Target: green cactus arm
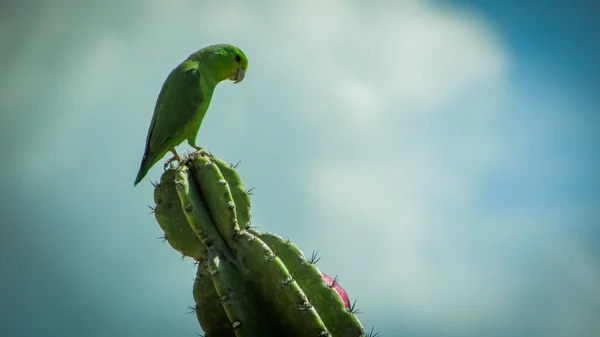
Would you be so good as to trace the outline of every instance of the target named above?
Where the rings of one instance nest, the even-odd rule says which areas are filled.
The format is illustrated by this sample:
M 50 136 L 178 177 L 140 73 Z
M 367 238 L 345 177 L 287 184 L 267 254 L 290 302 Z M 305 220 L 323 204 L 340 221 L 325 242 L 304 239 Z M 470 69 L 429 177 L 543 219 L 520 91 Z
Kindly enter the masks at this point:
M 268 319 L 262 316 L 264 313 L 261 309 L 260 303 L 256 298 L 256 293 L 251 284 L 242 279 L 235 265 L 225 259 L 221 259 L 217 251 L 213 251 L 209 253 L 208 264 L 208 269 L 212 276 L 214 286 L 221 300 L 222 306 L 226 313 L 237 337 L 250 337 L 267 336 L 272 335 L 273 326 L 269 325 Z
M 237 218 L 235 210 L 235 204 L 232 197 L 228 182 L 224 178 L 219 169 L 210 159 L 200 156 L 193 158 L 191 171 L 194 179 L 205 202 L 210 214 L 223 238 L 230 243 L 230 240 L 240 229 L 237 222 Z
M 208 250 L 215 249 L 229 259 L 234 259 L 221 233 L 215 224 L 211 211 L 208 207 L 211 203 L 205 204 L 203 197 L 194 183 L 190 183 L 189 179 L 191 174 L 188 167 L 184 166 L 177 169 L 175 177 L 175 185 L 180 201 L 180 206 L 183 210 L 185 216 L 190 227 L 201 242 Z
M 195 310 L 198 321 L 205 332 L 210 336 L 221 336 L 226 337 L 235 336 L 233 328 L 225 312 L 218 294 L 214 286 L 212 278 L 206 268 L 207 251 L 205 246 L 194 232 L 187 219 L 181 206 L 181 202 L 174 183 L 175 177 L 177 173 L 175 169 L 169 169 L 163 174 L 160 183 L 156 185 L 154 196 L 156 204 L 154 209 L 157 221 L 165 233 L 165 238 L 172 247 L 184 255 L 191 257 L 198 261 L 198 268 L 193 290 L 194 299 L 196 304 Z
M 240 272 L 233 262 L 235 260 L 214 223 L 211 219 L 209 213 L 196 186 L 189 181 L 190 173 L 186 166 L 177 170 L 175 181 L 177 192 L 181 201 L 181 206 L 190 225 L 199 236 L 202 242 L 206 247 L 208 254 L 206 267 L 212 278 L 214 287 L 221 301 L 223 308 L 227 315 L 237 337 L 245 337 L 260 336 L 266 333 L 267 326 L 259 316 L 260 312 L 256 306 L 256 301 L 252 298 L 255 292 L 249 283 L 240 277 Z M 222 184 L 218 181 L 211 181 L 216 184 Z M 205 264 L 197 266 L 201 269 Z
M 237 221 L 242 230 L 249 228 L 251 219 L 250 211 L 251 205 L 251 200 L 249 195 L 243 184 L 240 176 L 236 169 L 225 162 L 218 158 L 214 158 L 214 163 L 215 163 L 225 179 L 228 182 L 229 186 L 235 206 Z
M 277 314 L 289 330 L 288 336 L 327 336 L 327 329 L 313 306 L 297 283 L 292 277 L 283 263 L 263 241 L 246 231 L 241 231 L 235 238 L 239 265 L 243 276 L 251 280 L 262 297 Z
M 155 218 L 164 232 L 164 237 L 173 248 L 185 256 L 188 256 L 198 260 L 206 256 L 206 249 L 194 232 L 190 226 L 183 212 L 174 182 L 176 170 L 166 170 L 161 178 L 161 182 L 157 184 L 154 193 L 154 197 L 156 206 L 154 208 Z
M 281 259 L 317 310 L 324 323 L 333 336 L 348 337 L 354 337 L 365 336 L 365 330 L 355 315 L 346 308 L 342 299 L 336 291 L 327 285 L 320 270 L 313 264 L 308 261 L 300 249 L 290 242 L 273 233 L 261 233 L 257 235 L 272 249 L 277 252 L 277 256 Z
M 194 309 L 198 320 L 202 328 L 208 337 L 213 336 L 232 337 L 236 335 L 221 301 L 213 282 L 212 276 L 208 270 L 208 264 L 206 258 L 198 262 L 197 274 L 194 282 L 193 295 L 196 305 Z

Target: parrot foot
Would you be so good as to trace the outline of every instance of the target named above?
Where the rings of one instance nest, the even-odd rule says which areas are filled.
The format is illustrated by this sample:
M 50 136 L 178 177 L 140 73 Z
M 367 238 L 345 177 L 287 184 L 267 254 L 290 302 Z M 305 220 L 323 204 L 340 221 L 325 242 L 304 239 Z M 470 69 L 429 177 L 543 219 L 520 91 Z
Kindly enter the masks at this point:
M 175 150 L 171 150 L 171 151 L 174 155 L 173 157 L 168 160 L 167 161 L 164 165 L 164 169 L 166 170 L 172 162 L 176 161 L 181 163 L 182 159 L 177 153 Z
M 200 146 L 196 146 L 192 145 L 192 147 L 196 149 L 197 154 L 201 156 L 206 156 L 212 159 L 214 159 L 214 157 L 210 152 L 206 151 L 201 147 Z

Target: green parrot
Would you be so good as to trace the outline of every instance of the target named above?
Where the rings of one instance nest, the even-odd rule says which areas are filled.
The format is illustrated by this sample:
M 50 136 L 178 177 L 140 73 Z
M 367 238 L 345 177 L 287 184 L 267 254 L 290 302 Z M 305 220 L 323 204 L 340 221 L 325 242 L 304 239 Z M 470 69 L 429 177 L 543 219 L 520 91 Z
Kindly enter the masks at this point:
M 247 56 L 237 47 L 225 44 L 218 44 L 206 47 L 192 54 L 171 72 L 164 83 L 156 103 L 153 117 L 148 131 L 144 153 L 134 186 L 138 184 L 146 175 L 152 166 L 171 150 L 174 156 L 165 165 L 175 160 L 182 160 L 174 148 L 185 140 L 199 152 L 203 149 L 195 144 L 197 134 L 210 103 L 211 98 L 217 84 L 224 80 L 228 79 L 237 83 L 243 80 L 248 64 Z

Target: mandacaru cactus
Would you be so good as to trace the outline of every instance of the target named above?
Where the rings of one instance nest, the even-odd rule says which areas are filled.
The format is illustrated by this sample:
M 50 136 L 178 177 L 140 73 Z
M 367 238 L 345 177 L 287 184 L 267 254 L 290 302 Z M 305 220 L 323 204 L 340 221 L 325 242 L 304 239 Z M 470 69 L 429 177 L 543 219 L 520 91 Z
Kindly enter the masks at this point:
M 273 233 L 261 233 L 250 225 L 250 197 L 235 168 L 216 158 L 192 154 L 175 167 L 168 168 L 155 188 L 154 195 L 156 205 L 154 210 L 157 221 L 165 233 L 164 237 L 172 247 L 184 255 L 196 259 L 197 273 L 193 288 L 193 296 L 196 304 L 193 308 L 206 337 L 218 337 L 320 336 L 347 337 L 368 336 L 355 314 L 347 295 L 334 279 L 322 274 L 315 265 L 316 258 L 307 259 L 298 247 Z

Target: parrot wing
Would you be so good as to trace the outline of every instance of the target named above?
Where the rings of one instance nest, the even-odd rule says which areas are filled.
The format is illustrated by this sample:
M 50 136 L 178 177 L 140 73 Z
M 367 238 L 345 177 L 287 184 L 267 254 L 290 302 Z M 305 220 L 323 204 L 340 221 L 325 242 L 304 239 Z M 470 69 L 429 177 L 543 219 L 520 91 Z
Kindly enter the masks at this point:
M 205 96 L 202 91 L 201 74 L 198 68 L 198 63 L 187 62 L 173 70 L 163 85 L 156 104 L 154 114 L 148 132 L 144 154 L 136 182 L 140 181 L 151 167 L 171 149 L 187 138 L 184 134 L 187 125 L 196 114 Z
M 148 153 L 168 151 L 173 146 L 171 141 L 179 136 L 183 133 L 186 126 L 196 114 L 203 100 L 204 96 L 202 92 L 200 71 L 194 67 L 177 68 L 169 77 L 162 89 L 156 104 L 155 111 L 148 134 L 146 145 L 146 152 L 145 157 Z

